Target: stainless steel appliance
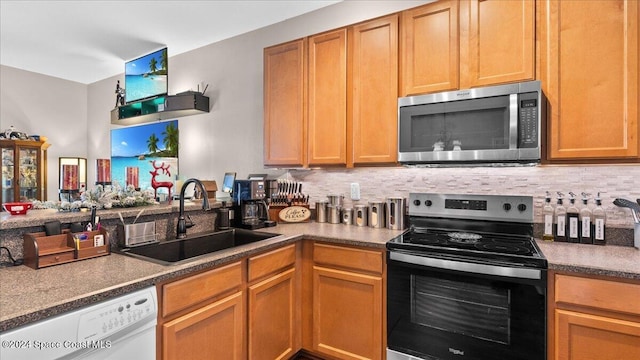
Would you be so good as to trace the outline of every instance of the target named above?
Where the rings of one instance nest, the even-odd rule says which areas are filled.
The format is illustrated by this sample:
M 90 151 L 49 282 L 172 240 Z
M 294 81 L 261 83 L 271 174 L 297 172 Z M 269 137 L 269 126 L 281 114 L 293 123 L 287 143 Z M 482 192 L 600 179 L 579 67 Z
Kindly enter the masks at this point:
M 520 83 L 399 98 L 398 103 L 398 162 L 410 164 L 430 164 L 495 162 L 499 163 L 520 162 L 536 163 L 541 160 L 541 138 L 546 117 L 546 100 L 542 92 L 539 80 Z
M 235 180 L 234 185 L 233 191 L 233 195 L 232 195 L 234 203 L 240 204 L 242 200 L 265 199 L 266 197 L 266 184 L 265 180 Z
M 0 358 L 17 360 L 26 359 L 83 359 L 116 360 L 125 359 L 156 360 L 157 296 L 155 286 L 138 291 L 83 308 L 59 315 L 25 326 L 1 333 Z
M 533 199 L 527 196 L 449 195 L 411 193 L 409 199 L 409 229 L 402 235 L 388 242 L 387 339 L 387 360 L 430 359 L 459 359 L 488 360 L 497 359 L 546 360 L 546 290 L 547 262 L 533 239 Z

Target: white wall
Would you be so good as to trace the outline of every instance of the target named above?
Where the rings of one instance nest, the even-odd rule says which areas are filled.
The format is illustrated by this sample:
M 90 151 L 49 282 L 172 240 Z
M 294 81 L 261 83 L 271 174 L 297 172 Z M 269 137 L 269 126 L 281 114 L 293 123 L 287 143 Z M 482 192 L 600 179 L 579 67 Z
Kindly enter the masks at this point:
M 87 157 L 88 142 L 87 99 L 87 86 L 83 84 L 0 65 L 0 130 L 3 131 L 13 125 L 18 130 L 31 135 L 39 135 L 46 136 L 50 145 L 47 156 L 48 162 L 47 170 L 48 180 L 47 192 L 48 199 L 58 200 L 58 157 Z

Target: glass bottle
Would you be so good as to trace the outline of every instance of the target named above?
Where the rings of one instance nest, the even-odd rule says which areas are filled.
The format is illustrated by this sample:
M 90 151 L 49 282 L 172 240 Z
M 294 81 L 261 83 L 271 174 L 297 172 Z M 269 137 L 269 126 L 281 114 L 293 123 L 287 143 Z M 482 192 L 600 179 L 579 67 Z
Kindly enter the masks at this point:
M 600 197 L 600 192 L 595 199 L 596 206 L 592 212 L 593 220 L 593 243 L 597 245 L 605 245 L 606 241 L 605 235 L 606 223 L 606 213 L 602 205 Z
M 544 230 L 542 238 L 545 241 L 554 241 L 553 227 L 554 221 L 554 209 L 551 203 L 551 196 L 549 192 L 546 192 L 545 203 L 543 209 L 544 226 Z
M 556 227 L 555 232 L 555 241 L 562 242 L 567 242 L 566 231 L 566 217 L 567 213 L 566 209 L 563 204 L 563 198 L 564 194 L 560 192 L 557 192 L 557 204 L 555 208 L 554 214 Z
M 582 200 L 583 206 L 580 210 L 580 217 L 579 221 L 580 233 L 580 243 L 591 244 L 593 243 L 593 238 L 591 229 L 592 225 L 592 219 L 593 215 L 591 210 L 588 204 L 588 198 L 589 194 L 582 192 Z
M 579 211 L 575 203 L 575 195 L 573 192 L 569 192 L 570 198 L 570 204 L 567 209 L 567 231 L 568 241 L 574 243 L 580 242 L 579 235 Z

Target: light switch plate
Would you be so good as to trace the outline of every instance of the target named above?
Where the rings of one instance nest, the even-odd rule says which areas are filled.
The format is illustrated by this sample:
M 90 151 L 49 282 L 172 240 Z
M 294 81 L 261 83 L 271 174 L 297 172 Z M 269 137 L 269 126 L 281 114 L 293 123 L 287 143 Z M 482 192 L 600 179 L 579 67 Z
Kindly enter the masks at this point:
M 359 183 L 351 183 L 351 199 L 354 200 L 360 200 L 360 188 Z

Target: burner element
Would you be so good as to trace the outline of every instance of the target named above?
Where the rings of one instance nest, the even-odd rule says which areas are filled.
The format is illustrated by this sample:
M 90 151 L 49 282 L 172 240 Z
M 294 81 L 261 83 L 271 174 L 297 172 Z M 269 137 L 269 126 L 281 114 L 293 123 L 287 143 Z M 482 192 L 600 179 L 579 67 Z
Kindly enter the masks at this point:
M 531 251 L 527 244 L 523 242 L 518 241 L 510 242 L 505 242 L 497 240 L 490 241 L 485 241 L 481 243 L 476 244 L 476 248 L 480 250 L 506 254 L 523 255 L 531 255 Z

